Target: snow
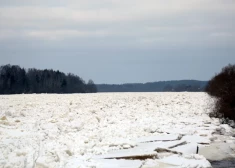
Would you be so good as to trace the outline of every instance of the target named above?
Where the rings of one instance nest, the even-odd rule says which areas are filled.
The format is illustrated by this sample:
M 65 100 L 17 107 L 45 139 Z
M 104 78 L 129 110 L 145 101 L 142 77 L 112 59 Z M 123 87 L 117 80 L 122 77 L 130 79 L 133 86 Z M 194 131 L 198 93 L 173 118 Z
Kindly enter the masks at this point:
M 221 125 L 217 119 L 209 118 L 208 113 L 213 107 L 209 106 L 213 100 L 204 93 L 190 93 L 184 92 L 182 93 L 109 93 L 87 94 L 75 94 L 61 95 L 57 94 L 5 95 L 0 95 L 0 167 L 8 168 L 12 167 L 17 168 L 29 168 L 33 167 L 40 168 L 58 168 L 89 167 L 129 167 L 138 168 L 142 166 L 143 168 L 160 167 L 195 167 L 200 168 L 211 167 L 209 162 L 205 159 L 210 159 L 209 154 L 212 153 L 214 158 L 220 158 L 217 148 L 227 154 L 222 158 L 231 157 L 235 157 L 234 148 L 234 129 L 225 124 Z M 129 158 L 143 157 L 143 160 L 136 159 L 130 160 Z M 199 146 L 199 155 L 194 153 Z M 112 159 L 104 159 L 108 157 Z

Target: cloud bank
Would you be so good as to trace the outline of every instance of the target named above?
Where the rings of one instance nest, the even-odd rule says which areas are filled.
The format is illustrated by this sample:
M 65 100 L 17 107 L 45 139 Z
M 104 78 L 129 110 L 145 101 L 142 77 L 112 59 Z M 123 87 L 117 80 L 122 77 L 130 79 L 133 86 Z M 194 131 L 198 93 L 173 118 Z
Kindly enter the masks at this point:
M 234 55 L 235 39 L 235 1 L 231 0 L 222 1 L 220 0 L 182 0 L 178 1 L 172 0 L 148 0 L 144 1 L 138 0 L 101 0 L 97 1 L 91 0 L 72 0 L 64 1 L 52 0 L 49 2 L 45 0 L 36 1 L 26 0 L 14 0 L 8 1 L 4 0 L 0 0 L 0 48 L 2 52 L 3 63 L 9 60 L 10 55 L 13 59 L 13 53 L 17 52 L 19 56 L 25 54 L 35 58 L 39 52 L 49 57 L 66 53 L 65 55 L 85 57 L 98 56 L 101 60 L 103 56 L 116 57 L 129 59 L 130 55 L 150 57 L 167 57 L 170 55 L 182 59 L 187 54 L 196 51 L 198 56 L 202 57 L 211 55 L 215 52 L 229 58 Z

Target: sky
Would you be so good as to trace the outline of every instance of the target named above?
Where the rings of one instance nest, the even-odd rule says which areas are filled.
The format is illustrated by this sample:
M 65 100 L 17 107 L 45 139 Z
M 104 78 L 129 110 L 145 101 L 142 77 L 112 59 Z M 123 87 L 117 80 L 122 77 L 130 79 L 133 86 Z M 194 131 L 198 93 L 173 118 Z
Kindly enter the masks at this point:
M 0 0 L 0 65 L 11 64 L 27 68 L 50 69 L 59 70 L 66 73 L 70 72 L 79 76 L 86 81 L 90 79 L 99 84 L 104 83 L 112 84 L 131 83 L 141 83 L 157 81 L 189 79 L 204 80 L 208 80 L 221 70 L 226 65 L 235 63 L 235 0 L 136 0 L 42 0 L 38 1 L 26 0 Z

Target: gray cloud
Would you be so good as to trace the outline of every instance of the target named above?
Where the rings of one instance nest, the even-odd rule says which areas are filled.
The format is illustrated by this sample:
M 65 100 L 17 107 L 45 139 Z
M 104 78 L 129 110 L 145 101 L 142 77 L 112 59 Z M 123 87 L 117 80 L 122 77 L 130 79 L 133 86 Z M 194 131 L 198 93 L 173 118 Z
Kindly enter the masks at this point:
M 19 64 L 26 67 L 53 68 L 62 70 L 68 72 L 79 74 L 86 79 L 92 78 L 99 83 L 145 82 L 149 81 L 190 78 L 201 79 L 209 79 L 215 72 L 228 63 L 234 63 L 235 43 L 235 2 L 231 0 L 222 1 L 218 0 L 179 0 L 181 1 L 169 0 L 164 1 L 156 0 L 129 0 L 125 1 L 117 0 L 102 0 L 98 1 L 88 0 L 73 0 L 63 1 L 53 0 L 49 2 L 45 0 L 36 1 L 26 0 L 19 1 L 15 0 L 8 1 L 4 0 L 0 0 L 0 48 L 2 64 L 9 63 Z M 205 68 L 207 64 L 203 62 L 212 60 L 209 68 Z M 201 71 L 208 70 L 207 73 Z M 169 68 L 166 72 L 165 67 Z

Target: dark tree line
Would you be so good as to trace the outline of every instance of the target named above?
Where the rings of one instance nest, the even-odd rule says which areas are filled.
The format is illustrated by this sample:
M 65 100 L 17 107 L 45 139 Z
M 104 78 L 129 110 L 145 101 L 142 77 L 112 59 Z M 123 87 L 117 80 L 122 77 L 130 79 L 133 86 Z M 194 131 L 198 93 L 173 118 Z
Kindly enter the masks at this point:
M 97 92 L 96 84 L 91 80 L 87 83 L 80 77 L 70 73 L 66 75 L 66 74 L 59 71 L 50 70 L 46 69 L 45 70 L 31 69 L 25 70 L 25 69 L 15 65 L 5 65 L 0 67 L 0 94 L 10 94 L 33 93 L 93 93 Z
M 198 84 L 186 85 L 188 84 L 179 84 L 175 86 L 173 86 L 169 84 L 170 85 L 166 85 L 163 90 L 165 92 L 185 92 L 183 91 L 192 92 L 203 92 L 205 88 L 204 86 L 201 86 Z
M 98 92 L 180 92 L 184 91 L 193 92 L 203 92 L 208 81 L 185 80 L 180 80 L 178 81 L 166 81 L 143 83 L 122 84 L 117 85 L 111 84 L 97 84 Z
M 222 118 L 222 121 L 227 122 L 228 120 L 232 120 L 235 121 L 235 64 L 233 65 L 229 65 L 223 68 L 221 72 L 213 77 L 208 83 L 206 87 L 206 92 L 217 99 L 217 101 L 214 109 L 210 115 L 212 117 Z

